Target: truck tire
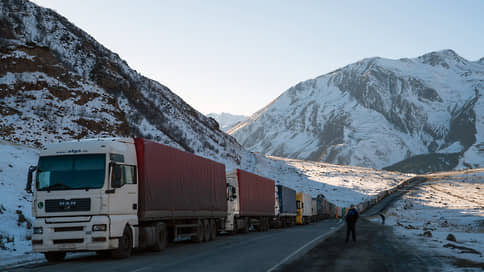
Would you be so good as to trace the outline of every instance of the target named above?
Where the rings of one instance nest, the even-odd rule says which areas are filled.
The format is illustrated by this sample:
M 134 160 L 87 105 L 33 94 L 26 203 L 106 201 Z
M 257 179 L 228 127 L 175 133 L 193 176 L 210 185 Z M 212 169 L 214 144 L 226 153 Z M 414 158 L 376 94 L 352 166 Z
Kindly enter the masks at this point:
M 45 253 L 44 254 L 45 258 L 49 261 L 47 262 L 60 262 L 64 260 L 66 255 L 66 252 L 47 252 Z
M 268 229 L 268 222 L 267 218 L 263 217 L 265 218 L 261 218 L 260 223 L 260 231 L 262 232 L 266 232 Z
M 132 237 L 131 229 L 127 226 L 126 226 L 123 232 L 123 236 L 119 238 L 119 245 L 118 249 L 113 250 L 112 253 L 112 257 L 116 259 L 120 259 L 127 258 L 131 255 L 133 246 L 132 245 L 133 238 Z
M 206 220 L 203 220 L 204 229 L 203 234 L 203 241 L 206 242 L 210 240 L 211 234 L 211 228 L 210 221 L 208 219 L 204 219 Z
M 192 236 L 191 240 L 196 243 L 200 243 L 203 242 L 204 234 L 204 222 L 202 220 L 198 220 L 198 225 L 197 232 L 195 236 Z
M 216 220 L 212 219 L 211 221 L 210 219 L 210 240 L 214 240 L 216 238 L 217 232 L 217 227 Z
M 155 242 L 154 244 L 151 248 L 152 251 L 159 252 L 166 248 L 167 244 L 168 235 L 167 234 L 167 228 L 165 224 L 163 223 L 158 223 L 156 227 L 156 231 Z
M 237 223 L 237 220 L 234 220 L 233 227 L 232 235 L 233 234 L 237 234 L 239 231 Z
M 248 218 L 245 218 L 244 223 L 244 225 L 241 231 L 241 233 L 249 233 L 249 222 Z

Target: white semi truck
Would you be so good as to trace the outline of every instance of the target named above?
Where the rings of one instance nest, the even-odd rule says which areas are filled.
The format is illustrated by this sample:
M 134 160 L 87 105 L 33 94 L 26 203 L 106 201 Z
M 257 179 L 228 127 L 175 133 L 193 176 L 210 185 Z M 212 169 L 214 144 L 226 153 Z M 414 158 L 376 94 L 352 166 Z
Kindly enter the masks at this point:
M 92 251 L 112 253 L 114 257 L 122 258 L 130 255 L 133 248 L 144 247 L 159 251 L 165 247 L 168 240 L 183 237 L 188 237 L 197 242 L 214 239 L 218 229 L 224 229 L 227 210 L 227 196 L 225 176 L 225 166 L 216 162 L 160 144 L 139 138 L 114 138 L 106 139 L 82 140 L 49 145 L 41 150 L 38 165 L 30 168 L 26 190 L 33 193 L 33 214 L 34 218 L 32 243 L 33 251 L 44 253 L 48 261 L 58 261 L 64 259 L 66 252 Z

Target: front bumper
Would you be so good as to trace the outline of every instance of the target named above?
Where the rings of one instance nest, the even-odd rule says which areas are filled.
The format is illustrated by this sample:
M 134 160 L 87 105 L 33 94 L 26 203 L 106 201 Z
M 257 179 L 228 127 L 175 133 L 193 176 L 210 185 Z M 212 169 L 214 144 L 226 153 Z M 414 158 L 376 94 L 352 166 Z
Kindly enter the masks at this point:
M 33 234 L 32 239 L 32 248 L 34 252 L 43 252 L 66 251 L 70 252 L 83 251 L 109 250 L 118 248 L 119 239 L 115 238 L 109 238 L 110 221 L 108 216 L 90 216 L 88 217 L 71 217 L 53 218 L 37 218 L 33 224 L 33 228 L 42 227 L 43 234 Z M 106 224 L 106 231 L 92 231 L 93 225 Z

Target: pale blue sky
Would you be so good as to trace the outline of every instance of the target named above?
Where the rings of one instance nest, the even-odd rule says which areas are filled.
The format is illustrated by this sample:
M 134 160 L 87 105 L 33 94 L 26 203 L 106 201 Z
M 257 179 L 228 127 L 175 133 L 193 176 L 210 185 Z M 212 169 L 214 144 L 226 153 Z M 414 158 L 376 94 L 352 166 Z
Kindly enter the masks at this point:
M 198 1 L 178 0 L 169 1 L 95 0 L 34 0 L 42 6 L 52 8 L 88 33 L 108 48 L 117 53 L 133 68 L 142 74 L 156 80 L 165 85 L 202 113 L 223 112 L 249 115 L 260 109 L 296 83 L 321 75 L 363 58 L 377 56 L 389 58 L 414 57 L 433 51 L 450 48 L 468 60 L 476 60 L 484 56 L 484 1 L 262 1 L 203 0 Z

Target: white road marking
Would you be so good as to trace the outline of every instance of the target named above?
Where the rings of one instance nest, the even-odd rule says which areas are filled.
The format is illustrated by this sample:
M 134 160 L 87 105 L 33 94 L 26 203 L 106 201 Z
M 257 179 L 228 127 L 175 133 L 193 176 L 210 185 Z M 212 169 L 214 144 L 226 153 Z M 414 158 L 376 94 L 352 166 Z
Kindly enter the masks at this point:
M 131 271 L 132 272 L 139 272 L 144 270 L 151 269 L 151 267 L 150 266 L 146 266 L 146 267 L 139 268 Z
M 322 234 L 316 237 L 299 248 L 295 251 L 290 254 L 272 267 L 267 270 L 267 272 L 271 272 L 276 270 L 280 266 L 284 264 L 293 257 L 295 256 L 303 250 L 311 245 L 317 241 L 318 241 L 327 237 L 328 237 L 338 230 L 339 230 L 342 225 L 341 223 L 338 223 L 338 225 L 332 228 L 334 228 L 334 229 L 328 232 Z

